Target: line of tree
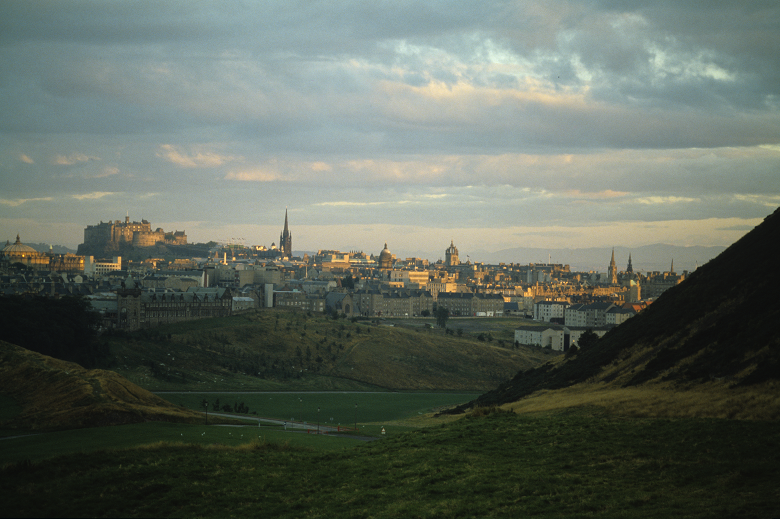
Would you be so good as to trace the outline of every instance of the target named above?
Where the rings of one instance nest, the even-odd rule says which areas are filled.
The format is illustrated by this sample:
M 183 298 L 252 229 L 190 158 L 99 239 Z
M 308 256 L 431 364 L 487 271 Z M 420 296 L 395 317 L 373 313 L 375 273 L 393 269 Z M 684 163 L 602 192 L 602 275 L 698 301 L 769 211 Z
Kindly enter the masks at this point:
M 88 300 L 75 296 L 68 296 L 57 299 L 39 296 L 27 297 L 13 295 L 0 297 L 0 339 L 36 352 L 63 360 L 75 362 L 86 368 L 110 367 L 111 357 L 107 343 L 100 341 L 98 335 L 101 316 L 93 310 Z

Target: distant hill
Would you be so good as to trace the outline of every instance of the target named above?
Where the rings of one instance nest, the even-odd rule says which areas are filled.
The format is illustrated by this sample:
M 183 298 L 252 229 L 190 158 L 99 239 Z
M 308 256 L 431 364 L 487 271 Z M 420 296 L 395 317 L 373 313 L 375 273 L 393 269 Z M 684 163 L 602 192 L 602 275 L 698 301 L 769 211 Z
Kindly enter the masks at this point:
M 593 346 L 559 361 L 521 372 L 495 390 L 483 395 L 469 405 L 493 405 L 514 402 L 537 391 L 561 389 L 585 382 L 626 388 L 659 384 L 671 384 L 680 389 L 713 382 L 736 388 L 780 379 L 780 310 L 776 290 L 780 276 L 777 255 L 773 248 L 780 240 L 780 208 L 753 230 L 718 256 L 700 268 L 682 283 L 666 292 L 644 311 L 611 331 Z
M 75 254 L 77 250 L 66 247 L 62 245 L 55 245 L 44 243 L 25 243 L 23 244 L 33 248 L 37 251 L 46 253 L 51 252 L 55 254 L 64 254 L 68 253 Z
M 473 250 L 460 249 L 460 262 L 479 262 L 487 264 L 512 263 L 523 265 L 531 263 L 551 263 L 568 264 L 573 271 L 590 271 L 607 272 L 613 247 L 571 248 L 544 248 L 518 247 L 493 251 L 483 249 Z M 616 261 L 620 270 L 626 269 L 629 252 L 632 257 L 633 267 L 636 272 L 668 271 L 673 260 L 676 272 L 691 271 L 704 264 L 725 250 L 725 246 L 680 246 L 665 244 L 652 244 L 632 248 L 621 246 L 614 246 Z M 393 250 L 398 258 L 415 257 L 425 258 L 433 262 L 444 258 L 444 247 L 440 250 Z
M 113 372 L 102 370 L 87 370 L 77 364 L 52 358 L 0 340 L 0 394 L 9 395 L 21 404 L 22 413 L 9 422 L 2 423 L 3 428 L 17 427 L 39 429 L 84 427 L 112 425 L 150 421 L 166 421 L 189 422 L 202 420 L 202 414 L 176 406 L 139 387 Z
M 132 379 L 144 379 L 145 387 L 170 390 L 194 388 L 205 390 L 242 388 L 258 390 L 470 390 L 483 391 L 491 389 L 521 369 L 527 369 L 540 365 L 550 357 L 551 352 L 534 348 L 514 348 L 512 341 L 482 342 L 466 333 L 461 337 L 446 335 L 442 329 L 426 328 L 421 320 L 408 320 L 417 324 L 414 328 L 340 319 L 335 321 L 320 314 L 279 309 L 265 309 L 233 316 L 177 323 L 129 333 L 118 333 L 108 339 L 116 370 Z
M 653 244 L 633 248 L 618 246 L 614 247 L 616 261 L 620 270 L 626 269 L 629 254 L 631 254 L 634 272 L 668 271 L 673 260 L 676 272 L 693 271 L 725 250 L 724 246 L 678 246 L 666 244 Z M 552 249 L 532 248 L 518 248 L 489 252 L 476 251 L 470 256 L 486 263 L 513 262 L 522 264 L 551 262 L 570 265 L 573 271 L 592 271 L 607 272 L 613 248 L 607 247 L 569 249 L 565 248 Z

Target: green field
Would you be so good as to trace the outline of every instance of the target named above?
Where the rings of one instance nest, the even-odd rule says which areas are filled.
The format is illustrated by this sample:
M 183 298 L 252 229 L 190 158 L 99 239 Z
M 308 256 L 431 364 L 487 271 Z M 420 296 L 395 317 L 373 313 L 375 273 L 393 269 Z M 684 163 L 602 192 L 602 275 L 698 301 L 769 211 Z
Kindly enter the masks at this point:
M 209 428 L 202 432 L 195 426 L 178 426 L 166 434 L 163 427 L 149 428 L 160 436 L 175 436 L 176 429 L 191 434 L 220 432 L 219 445 L 204 445 L 208 440 L 165 442 L 139 448 L 85 452 L 37 461 L 6 464 L 0 472 L 0 516 L 265 517 L 510 517 L 723 518 L 780 517 L 780 430 L 775 422 L 704 419 L 642 419 L 617 417 L 580 410 L 527 416 L 498 412 L 395 435 L 368 443 L 345 439 L 343 445 L 328 444 L 334 438 L 297 434 L 315 442 L 316 449 L 258 439 L 234 448 L 232 436 L 259 428 Z M 140 429 L 127 429 L 129 438 Z
M 217 398 L 220 406 L 229 405 L 234 409 L 238 403 L 244 403 L 256 416 L 314 423 L 318 420 L 336 425 L 352 425 L 356 422 L 365 423 L 389 422 L 432 412 L 441 407 L 455 405 L 471 401 L 480 394 L 474 393 L 358 392 L 304 392 L 244 393 L 171 393 L 159 392 L 158 395 L 173 403 L 200 410 L 200 405 L 203 400 L 209 401 L 209 408 L 212 412 Z
M 258 416 L 286 420 L 305 421 L 314 427 L 318 419 L 318 407 L 321 424 L 342 425 L 352 429 L 357 422 L 360 435 L 379 437 L 383 426 L 388 437 L 413 428 L 396 422 L 431 412 L 437 408 L 465 402 L 475 397 L 473 393 L 434 393 L 388 392 L 384 393 L 206 393 L 159 394 L 171 402 L 199 410 L 203 399 L 210 402 L 211 410 L 217 398 L 222 404 L 242 402 L 258 414 L 247 415 L 248 419 Z M 147 423 L 109 427 L 80 429 L 27 435 L 24 431 L 2 431 L 3 435 L 22 437 L 0 440 L 0 463 L 19 461 L 26 459 L 37 460 L 64 454 L 112 448 L 122 448 L 162 441 L 207 444 L 237 445 L 260 437 L 264 440 L 294 445 L 329 449 L 354 446 L 356 439 L 331 436 L 314 437 L 310 435 L 284 430 L 282 426 L 258 426 L 256 420 L 246 427 L 234 428 L 213 425 L 213 413 L 212 424 L 207 426 L 204 414 L 203 425 Z M 6 395 L 0 398 L 0 409 L 14 408 L 15 402 Z

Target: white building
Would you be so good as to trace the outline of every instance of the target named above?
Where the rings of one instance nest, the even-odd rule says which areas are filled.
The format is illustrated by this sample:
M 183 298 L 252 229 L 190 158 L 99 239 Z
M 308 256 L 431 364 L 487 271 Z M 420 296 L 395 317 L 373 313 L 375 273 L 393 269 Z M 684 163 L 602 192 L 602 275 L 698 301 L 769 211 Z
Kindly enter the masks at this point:
M 619 325 L 635 315 L 634 311 L 630 309 L 621 308 L 617 307 L 613 307 L 606 312 L 605 317 L 606 325 Z
M 533 319 L 539 321 L 552 322 L 552 319 L 559 319 L 562 323 L 564 319 L 564 310 L 568 307 L 568 303 L 560 301 L 540 301 L 533 304 Z
M 121 270 L 121 256 L 113 257 L 113 261 L 105 260 L 95 260 L 93 256 L 86 256 L 84 264 L 84 273 L 92 277 L 100 276 L 109 272 Z
M 529 326 L 525 327 L 521 327 L 515 330 L 515 342 L 524 345 L 531 345 L 543 347 L 548 347 L 556 351 L 564 351 L 565 338 L 566 332 L 565 328 L 561 326 Z

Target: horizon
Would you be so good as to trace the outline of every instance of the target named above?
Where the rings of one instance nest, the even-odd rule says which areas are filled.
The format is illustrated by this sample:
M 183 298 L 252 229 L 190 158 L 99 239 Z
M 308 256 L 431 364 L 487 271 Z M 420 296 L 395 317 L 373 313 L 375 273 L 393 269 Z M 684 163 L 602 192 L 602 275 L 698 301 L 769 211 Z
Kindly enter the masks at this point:
M 379 250 L 386 241 L 391 251 L 443 250 L 451 240 L 463 251 L 525 247 L 547 249 L 671 244 L 677 246 L 729 246 L 780 205 L 780 33 L 765 29 L 780 23 L 780 4 L 766 2 L 702 7 L 668 2 L 577 3 L 567 1 L 411 2 L 385 7 L 347 0 L 303 6 L 199 3 L 184 11 L 174 3 L 140 5 L 123 0 L 93 4 L 64 0 L 30 11 L 23 2 L 5 2 L 0 9 L 0 231 L 30 241 L 75 246 L 82 241 L 84 227 L 128 215 L 169 231 L 184 230 L 192 243 L 242 238 L 248 243 L 269 246 L 277 240 L 288 207 L 293 243 L 306 249 Z
M 614 251 L 619 265 L 627 260 L 629 254 L 634 254 L 634 271 L 641 272 L 666 271 L 666 266 L 671 266 L 671 261 L 675 262 L 675 270 L 679 272 L 686 271 L 691 272 L 711 259 L 731 245 L 702 246 L 698 245 L 674 245 L 666 243 L 657 243 L 631 247 L 618 245 L 610 247 L 550 248 L 519 247 L 491 251 L 481 249 L 460 254 L 460 247 L 455 243 L 462 264 L 468 262 L 496 265 L 500 263 L 524 265 L 532 263 L 570 265 L 573 271 L 584 272 L 594 271 L 603 272 L 608 269 L 600 263 L 608 263 L 609 258 L 604 262 L 608 250 Z M 427 260 L 432 264 L 444 259 L 444 248 L 437 252 L 432 249 L 428 251 L 400 249 L 400 253 L 390 249 L 397 259 L 417 258 Z M 320 249 L 309 249 L 293 245 L 293 255 L 315 254 L 320 250 L 334 250 L 342 252 L 363 252 L 370 256 L 378 256 L 382 249 L 370 250 L 356 248 L 346 249 L 327 247 Z M 58 243 L 24 239 L 19 238 L 23 244 L 53 247 L 62 247 L 74 251 L 79 247 Z M 678 252 L 677 258 L 661 250 L 670 248 Z M 240 244 L 249 247 L 261 244 Z M 515 255 L 525 255 L 525 261 Z M 193 242 L 188 240 L 190 244 L 214 241 Z M 16 240 L 6 239 L 10 244 Z M 649 252 L 650 256 L 640 254 Z

